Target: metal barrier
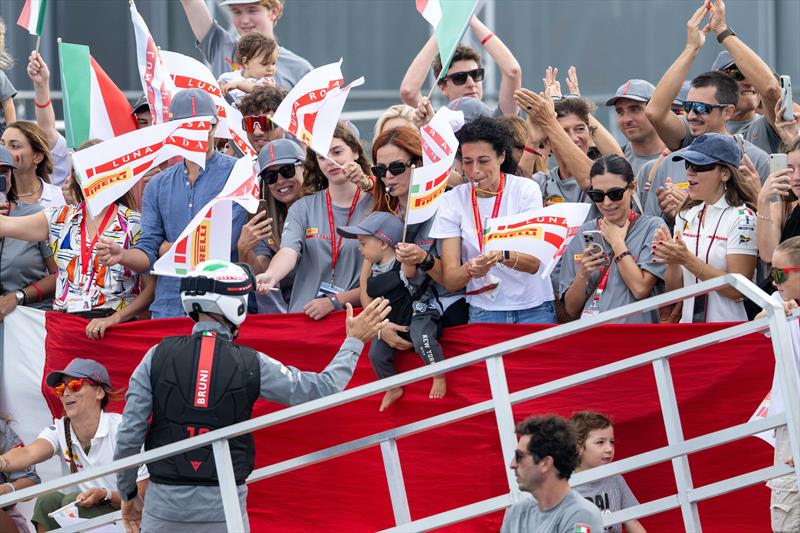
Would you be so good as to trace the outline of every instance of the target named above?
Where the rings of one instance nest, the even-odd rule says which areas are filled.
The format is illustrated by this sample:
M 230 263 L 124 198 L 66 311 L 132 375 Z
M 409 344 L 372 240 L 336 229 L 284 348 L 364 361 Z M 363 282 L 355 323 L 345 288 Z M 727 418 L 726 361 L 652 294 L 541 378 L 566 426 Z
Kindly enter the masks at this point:
M 367 397 L 394 388 L 481 362 L 486 361 L 492 399 L 255 470 L 248 479 L 250 483 L 377 445 L 381 448 L 396 526 L 386 531 L 423 531 L 463 521 L 508 507 L 521 497 L 512 472 L 506 466 L 509 493 L 435 515 L 412 521 L 396 443 L 397 439 L 494 410 L 503 457 L 510 458 L 516 446 L 512 405 L 647 365 L 653 366 L 667 437 L 667 446 L 576 474 L 570 479 L 573 486 L 671 460 L 677 489 L 675 494 L 604 516 L 604 524 L 608 525 L 680 507 L 686 531 L 699 532 L 701 528 L 697 502 L 792 472 L 800 478 L 800 461 L 796 461 L 794 470 L 784 465 L 767 467 L 701 487 L 694 487 L 688 461 L 689 454 L 785 425 L 788 429 L 793 457 L 800 457 L 800 398 L 795 378 L 797 374 L 783 308 L 739 273 L 727 275 L 637 302 L 578 321 L 557 326 L 455 357 L 389 378 L 364 385 L 132 456 L 109 464 L 53 480 L 0 497 L 0 507 L 208 445 L 213 447 L 228 530 L 235 532 L 244 530 L 228 444 L 228 439 Z M 509 353 L 557 339 L 626 317 L 727 287 L 732 287 L 767 311 L 767 318 L 744 323 L 512 393 L 508 389 L 502 358 Z M 769 329 L 778 372 L 782 378 L 786 412 L 735 426 L 688 440 L 684 439 L 669 363 L 669 357 Z M 65 533 L 96 527 L 121 518 L 118 511 L 58 531 Z

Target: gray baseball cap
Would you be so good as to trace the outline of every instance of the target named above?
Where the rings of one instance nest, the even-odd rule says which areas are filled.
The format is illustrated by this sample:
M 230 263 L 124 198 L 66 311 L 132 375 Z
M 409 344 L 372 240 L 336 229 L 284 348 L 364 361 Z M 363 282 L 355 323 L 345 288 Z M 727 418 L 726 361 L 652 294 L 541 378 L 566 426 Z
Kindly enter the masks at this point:
M 279 166 L 301 162 L 305 159 L 305 151 L 296 143 L 289 139 L 278 139 L 268 143 L 259 151 L 258 160 L 259 174 L 270 167 Z
M 717 70 L 721 71 L 735 64 L 734 60 L 730 54 L 727 50 L 722 50 L 717 56 L 713 64 L 712 65 L 711 70 Z
M 91 359 L 76 358 L 71 361 L 64 370 L 50 372 L 46 378 L 46 384 L 51 387 L 56 385 L 61 382 L 64 376 L 79 378 L 87 378 L 97 383 L 111 388 L 110 378 L 107 369 L 102 365 L 96 361 Z
M 462 97 L 453 100 L 448 104 L 448 108 L 452 110 L 459 110 L 463 112 L 464 116 L 464 123 L 469 122 L 481 116 L 492 117 L 493 114 L 490 108 L 483 102 L 473 97 Z
M 15 169 L 17 168 L 11 155 L 4 145 L 0 145 L 0 167 L 9 167 Z
M 357 238 L 358 235 L 368 235 L 376 237 L 393 248 L 402 238 L 403 228 L 403 221 L 392 213 L 384 212 L 374 212 L 356 225 L 348 226 L 337 228 L 337 232 L 344 238 Z
M 149 104 L 145 94 L 141 94 L 134 104 L 132 108 L 132 113 L 134 114 L 143 112 L 150 111 Z
M 614 106 L 617 100 L 623 98 L 643 102 L 649 101 L 655 91 L 655 87 L 648 81 L 640 79 L 630 79 L 619 87 L 613 97 L 606 102 L 606 106 Z
M 173 97 L 170 104 L 170 120 L 181 120 L 194 117 L 203 116 L 210 116 L 217 117 L 217 112 L 216 107 L 210 95 L 204 91 L 196 88 L 180 90 Z

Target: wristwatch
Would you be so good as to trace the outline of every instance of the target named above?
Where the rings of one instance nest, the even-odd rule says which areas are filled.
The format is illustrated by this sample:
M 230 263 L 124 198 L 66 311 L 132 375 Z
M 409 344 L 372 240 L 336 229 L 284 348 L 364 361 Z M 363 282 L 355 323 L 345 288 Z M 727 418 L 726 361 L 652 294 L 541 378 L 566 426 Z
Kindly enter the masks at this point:
M 730 26 L 727 26 L 725 30 L 717 35 L 717 39 L 719 43 L 721 43 L 728 37 L 733 35 L 737 35 L 735 33 Z
M 18 305 L 23 305 L 26 301 L 26 296 L 23 290 L 16 290 L 15 292 L 16 300 Z
M 502 264 L 506 264 L 510 259 L 511 258 L 510 251 L 508 250 L 504 250 L 503 253 L 503 258 L 501 262 Z

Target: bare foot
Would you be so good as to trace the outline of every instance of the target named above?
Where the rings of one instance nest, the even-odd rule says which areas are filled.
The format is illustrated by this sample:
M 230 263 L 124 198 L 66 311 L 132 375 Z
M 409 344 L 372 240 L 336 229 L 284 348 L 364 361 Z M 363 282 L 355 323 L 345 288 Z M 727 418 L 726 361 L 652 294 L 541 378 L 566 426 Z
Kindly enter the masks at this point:
M 381 405 L 379 409 L 380 412 L 384 411 L 403 396 L 403 391 L 402 387 L 398 387 L 398 388 L 387 390 L 382 400 Z
M 446 382 L 445 378 L 442 374 L 441 376 L 433 376 L 433 382 L 432 387 L 428 398 L 435 399 L 440 399 L 444 397 L 446 393 Z

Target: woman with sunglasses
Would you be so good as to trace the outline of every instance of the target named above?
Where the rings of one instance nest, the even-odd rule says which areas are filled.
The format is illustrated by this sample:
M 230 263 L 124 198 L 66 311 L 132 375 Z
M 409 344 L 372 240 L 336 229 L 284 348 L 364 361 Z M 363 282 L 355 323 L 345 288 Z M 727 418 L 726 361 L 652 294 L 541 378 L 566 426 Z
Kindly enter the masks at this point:
M 632 197 L 636 183 L 632 168 L 625 159 L 616 155 L 608 155 L 594 162 L 590 172 L 591 187 L 586 193 L 597 207 L 601 215 L 584 223 L 563 254 L 559 280 L 560 294 L 564 301 L 567 316 L 574 319 L 613 309 L 655 295 L 657 285 L 664 281 L 666 266 L 652 263 L 652 241 L 657 231 L 666 225 L 659 217 L 638 216 L 632 209 Z M 621 323 L 659 323 L 656 311 L 629 316 Z M 585 234 L 598 231 L 602 237 L 596 245 L 587 245 Z
M 672 161 L 684 160 L 688 179 L 688 197 L 675 220 L 675 238 L 671 237 L 666 229 L 661 228 L 654 242 L 654 261 L 667 264 L 666 290 L 671 290 L 698 283 L 729 273 L 738 273 L 749 279 L 753 279 L 758 253 L 756 244 L 754 202 L 738 170 L 743 154 L 734 138 L 724 134 L 708 133 L 696 138 L 692 144 L 672 157 Z M 723 289 L 683 301 L 681 323 L 744 321 L 747 317 L 741 294 L 730 286 Z
M 261 183 L 262 206 L 243 228 L 237 246 L 240 259 L 248 263 L 256 274 L 266 271 L 272 258 L 277 254 L 281 245 L 281 236 L 289 208 L 303 195 L 305 151 L 295 142 L 288 139 L 280 139 L 268 143 L 259 153 L 259 163 Z M 294 281 L 294 270 L 280 281 L 280 292 L 271 291 L 266 294 L 256 294 L 258 313 L 286 313 Z
M 109 402 L 123 400 L 122 392 L 112 388 L 107 369 L 95 360 L 78 358 L 72 360 L 64 370 L 50 372 L 46 378 L 46 383 L 52 393 L 56 395 L 62 404 L 64 416 L 40 432 L 39 436 L 29 445 L 12 449 L 0 456 L 0 472 L 14 472 L 25 469 L 54 457 L 60 457 L 64 473 L 75 473 L 97 466 L 107 465 L 113 461 L 117 438 L 117 430 L 122 420 L 121 414 L 105 412 Z M 68 493 L 56 492 L 45 494 L 37 499 L 32 521 L 40 532 L 59 528 L 58 523 L 48 514 L 75 501 L 81 518 L 90 518 L 99 516 L 118 510 L 121 505 L 120 496 L 116 489 L 116 476 L 111 474 L 77 485 L 77 491 Z M 139 477 L 140 484 L 147 476 L 146 470 L 142 466 Z
M 359 140 L 347 126 L 340 122 L 335 128 L 328 156 L 323 157 L 309 150 L 304 163 L 304 189 L 310 193 L 297 200 L 288 211 L 281 238 L 280 249 L 271 260 L 266 271 L 257 276 L 261 293 L 274 287 L 293 271 L 298 282 L 293 284 L 289 305 L 289 312 L 303 312 L 314 320 L 320 320 L 333 311 L 342 309 L 345 303 L 360 304 L 358 284 L 362 261 L 356 240 L 340 238 L 335 228 L 358 223 L 372 211 L 374 204 L 371 190 L 374 182 L 367 178 L 370 169 L 365 152 Z M 361 180 L 363 187 L 356 185 Z
M 512 154 L 511 132 L 496 120 L 484 117 L 480 117 L 466 124 L 457 134 L 460 145 L 457 154 L 468 183 L 446 192 L 435 218 L 430 236 L 442 240 L 442 262 L 444 286 L 453 292 L 466 287 L 470 323 L 486 322 L 499 323 L 555 323 L 553 291 L 549 277 L 544 279 L 538 274 L 541 264 L 539 260 L 527 254 L 510 251 L 483 252 L 483 226 L 486 219 L 512 215 L 542 207 L 541 191 L 535 181 L 510 174 L 517 169 Z

